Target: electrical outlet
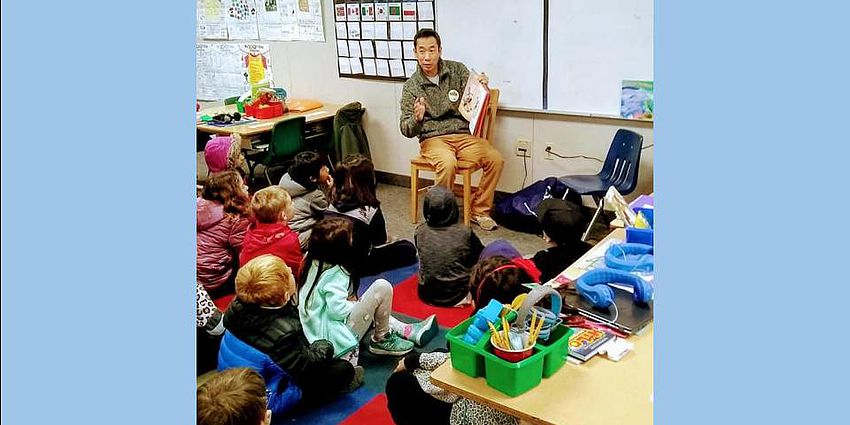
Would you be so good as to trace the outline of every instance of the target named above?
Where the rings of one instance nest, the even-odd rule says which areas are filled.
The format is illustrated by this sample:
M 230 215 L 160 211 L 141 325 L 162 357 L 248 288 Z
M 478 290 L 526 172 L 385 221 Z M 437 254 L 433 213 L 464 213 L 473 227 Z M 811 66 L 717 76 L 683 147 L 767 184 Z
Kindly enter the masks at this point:
M 518 139 L 515 144 L 516 156 L 531 158 L 531 150 L 530 146 L 531 144 L 530 140 L 522 139 Z
M 550 143 L 546 143 L 545 146 L 545 157 L 543 157 L 547 160 L 553 160 L 554 156 L 552 155 L 551 150 L 553 149 L 553 145 Z

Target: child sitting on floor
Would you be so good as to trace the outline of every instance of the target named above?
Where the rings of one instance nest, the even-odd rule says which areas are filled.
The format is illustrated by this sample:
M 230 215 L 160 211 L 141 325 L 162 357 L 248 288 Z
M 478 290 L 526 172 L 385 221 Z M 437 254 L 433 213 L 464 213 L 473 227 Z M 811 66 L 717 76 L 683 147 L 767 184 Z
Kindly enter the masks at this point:
M 419 298 L 429 304 L 446 307 L 467 305 L 473 301 L 470 291 L 470 269 L 479 261 L 499 255 L 522 262 L 521 254 L 508 242 L 502 239 L 495 240 L 485 247 L 471 228 L 459 223 L 459 212 L 455 194 L 440 185 L 430 189 L 425 197 L 423 210 L 427 222 L 418 226 L 415 232 L 415 241 L 420 260 L 420 269 L 418 291 Z M 532 276 L 536 277 L 540 274 L 532 272 Z
M 355 368 L 348 362 L 334 358 L 334 348 L 327 340 L 317 339 L 311 343 L 305 338 L 295 305 L 296 289 L 295 281 L 288 266 L 279 258 L 269 253 L 253 259 L 240 268 L 236 280 L 236 298 L 225 313 L 224 322 L 227 331 L 244 343 L 266 355 L 285 372 L 292 377 L 301 391 L 301 403 L 310 403 L 331 398 L 354 389 L 363 383 L 363 367 Z M 235 351 L 226 346 L 227 336 L 220 352 L 219 363 L 240 364 Z
M 292 216 L 292 202 L 289 194 L 282 188 L 278 186 L 270 186 L 255 192 L 251 202 L 251 209 L 255 222 L 249 225 L 245 235 L 239 259 L 240 266 L 244 266 L 250 260 L 262 254 L 273 254 L 282 259 L 290 268 L 297 281 L 300 274 L 303 257 L 297 235 L 287 224 L 287 219 Z
M 350 264 L 354 267 L 350 271 L 357 277 L 370 276 L 386 271 L 417 263 L 416 247 L 410 241 L 404 240 L 389 241 L 384 217 L 380 207 L 380 202 L 376 196 L 376 178 L 371 160 L 361 155 L 350 155 L 337 165 L 334 174 L 333 202 L 326 212 L 326 216 L 342 217 L 352 222 L 354 229 L 354 249 L 352 253 L 357 260 Z
M 416 228 L 414 238 L 420 261 L 418 296 L 425 303 L 438 306 L 448 307 L 469 303 L 469 286 L 470 270 L 477 261 L 484 247 L 480 240 L 471 228 L 460 223 L 456 196 L 444 186 L 434 186 L 426 193 L 423 209 L 426 222 Z
M 536 253 L 533 258 L 534 263 L 541 272 L 541 282 L 547 282 L 555 277 L 573 263 L 591 248 L 591 244 L 581 241 L 582 227 L 586 221 L 580 206 L 563 200 L 555 199 L 546 199 L 538 206 L 537 213 L 543 229 L 543 238 L 549 242 L 551 247 Z
M 240 142 L 231 138 L 231 136 L 221 135 L 217 135 L 209 140 L 206 145 L 204 151 L 204 157 L 206 165 L 208 169 L 208 175 L 228 170 L 236 170 L 244 179 L 245 173 L 246 162 L 242 152 Z
M 246 368 L 234 368 L 215 374 L 197 388 L 197 425 L 270 425 L 272 411 L 267 409 L 266 388 L 263 378 L 256 371 Z
M 249 222 L 249 206 L 250 198 L 242 179 L 236 171 L 230 170 L 211 175 L 205 183 L 201 196 L 197 201 L 197 278 L 213 299 L 233 293 L 233 282 L 236 272 L 237 258 L 242 245 L 244 235 Z
M 306 271 L 303 275 L 299 285 L 298 304 L 299 314 L 308 340 L 328 339 L 333 345 L 336 355 L 356 363 L 359 343 L 373 324 L 375 329 L 368 345 L 369 352 L 381 355 L 402 355 L 412 351 L 414 344 L 423 345 L 436 335 L 438 329 L 434 314 L 420 323 L 405 324 L 390 316 L 393 297 L 393 288 L 389 282 L 383 279 L 376 280 L 357 301 L 348 301 L 352 283 L 352 276 L 349 269 L 356 257 L 352 256 L 353 226 L 349 220 L 333 217 L 320 220 L 313 228 L 305 264 Z
M 309 151 L 302 152 L 295 156 L 294 163 L 280 181 L 279 186 L 283 187 L 293 199 L 294 213 L 289 219 L 289 226 L 299 234 L 299 240 L 302 250 L 306 250 L 312 228 L 316 221 L 321 219 L 329 205 L 328 196 L 333 185 L 333 179 L 330 175 L 328 167 L 316 152 Z
M 399 362 L 394 372 L 387 381 L 386 390 L 388 408 L 396 425 L 421 425 L 430 424 L 472 425 L 519 424 L 518 419 L 468 399 L 450 393 L 430 383 L 430 374 L 449 359 L 449 354 L 442 350 L 429 353 L 412 352 Z M 471 280 L 476 281 L 471 285 L 475 291 L 475 306 L 485 306 L 492 298 L 504 303 L 509 304 L 518 295 L 529 291 L 521 284 L 533 281 L 533 277 L 526 272 L 524 267 L 503 256 L 495 256 L 481 261 L 473 267 Z

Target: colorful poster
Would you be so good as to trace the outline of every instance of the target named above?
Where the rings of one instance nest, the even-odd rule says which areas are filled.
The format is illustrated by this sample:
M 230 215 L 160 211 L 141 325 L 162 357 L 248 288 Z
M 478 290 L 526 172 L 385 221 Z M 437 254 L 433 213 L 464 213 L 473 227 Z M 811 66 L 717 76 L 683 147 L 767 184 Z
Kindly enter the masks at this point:
M 268 80 L 272 79 L 271 61 L 268 44 L 252 44 L 196 43 L 196 90 L 198 99 L 211 101 L 222 100 L 229 97 L 242 95 L 250 90 L 250 82 Z
M 231 40 L 242 40 L 259 39 L 257 15 L 257 10 L 255 0 L 227 0 L 227 23 L 229 38 Z
M 197 21 L 198 25 L 197 32 L 197 37 L 204 39 L 215 39 L 226 40 L 228 37 L 226 17 L 226 9 L 223 0 L 197 0 Z
M 622 83 L 621 106 L 621 115 L 623 118 L 643 120 L 654 120 L 654 85 L 653 81 L 624 80 Z

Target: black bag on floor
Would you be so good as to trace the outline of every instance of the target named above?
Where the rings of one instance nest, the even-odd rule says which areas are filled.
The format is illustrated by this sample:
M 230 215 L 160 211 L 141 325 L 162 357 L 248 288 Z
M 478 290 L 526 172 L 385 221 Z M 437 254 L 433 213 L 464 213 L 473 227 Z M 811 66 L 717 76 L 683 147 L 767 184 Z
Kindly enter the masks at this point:
M 582 206 L 581 195 L 571 190 L 555 177 L 549 177 L 532 184 L 513 194 L 507 196 L 498 201 L 494 206 L 493 215 L 498 224 L 512 230 L 528 233 L 542 234 L 541 226 L 535 213 L 539 205 L 544 199 L 553 198 L 563 199 Z

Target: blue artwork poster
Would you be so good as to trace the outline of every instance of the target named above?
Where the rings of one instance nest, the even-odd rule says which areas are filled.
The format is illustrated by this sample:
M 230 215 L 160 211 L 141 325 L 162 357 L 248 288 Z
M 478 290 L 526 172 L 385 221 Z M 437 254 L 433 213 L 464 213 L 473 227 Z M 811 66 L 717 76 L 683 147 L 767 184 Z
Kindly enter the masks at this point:
M 621 116 L 628 119 L 653 120 L 654 111 L 653 81 L 623 80 L 622 85 L 621 108 Z

